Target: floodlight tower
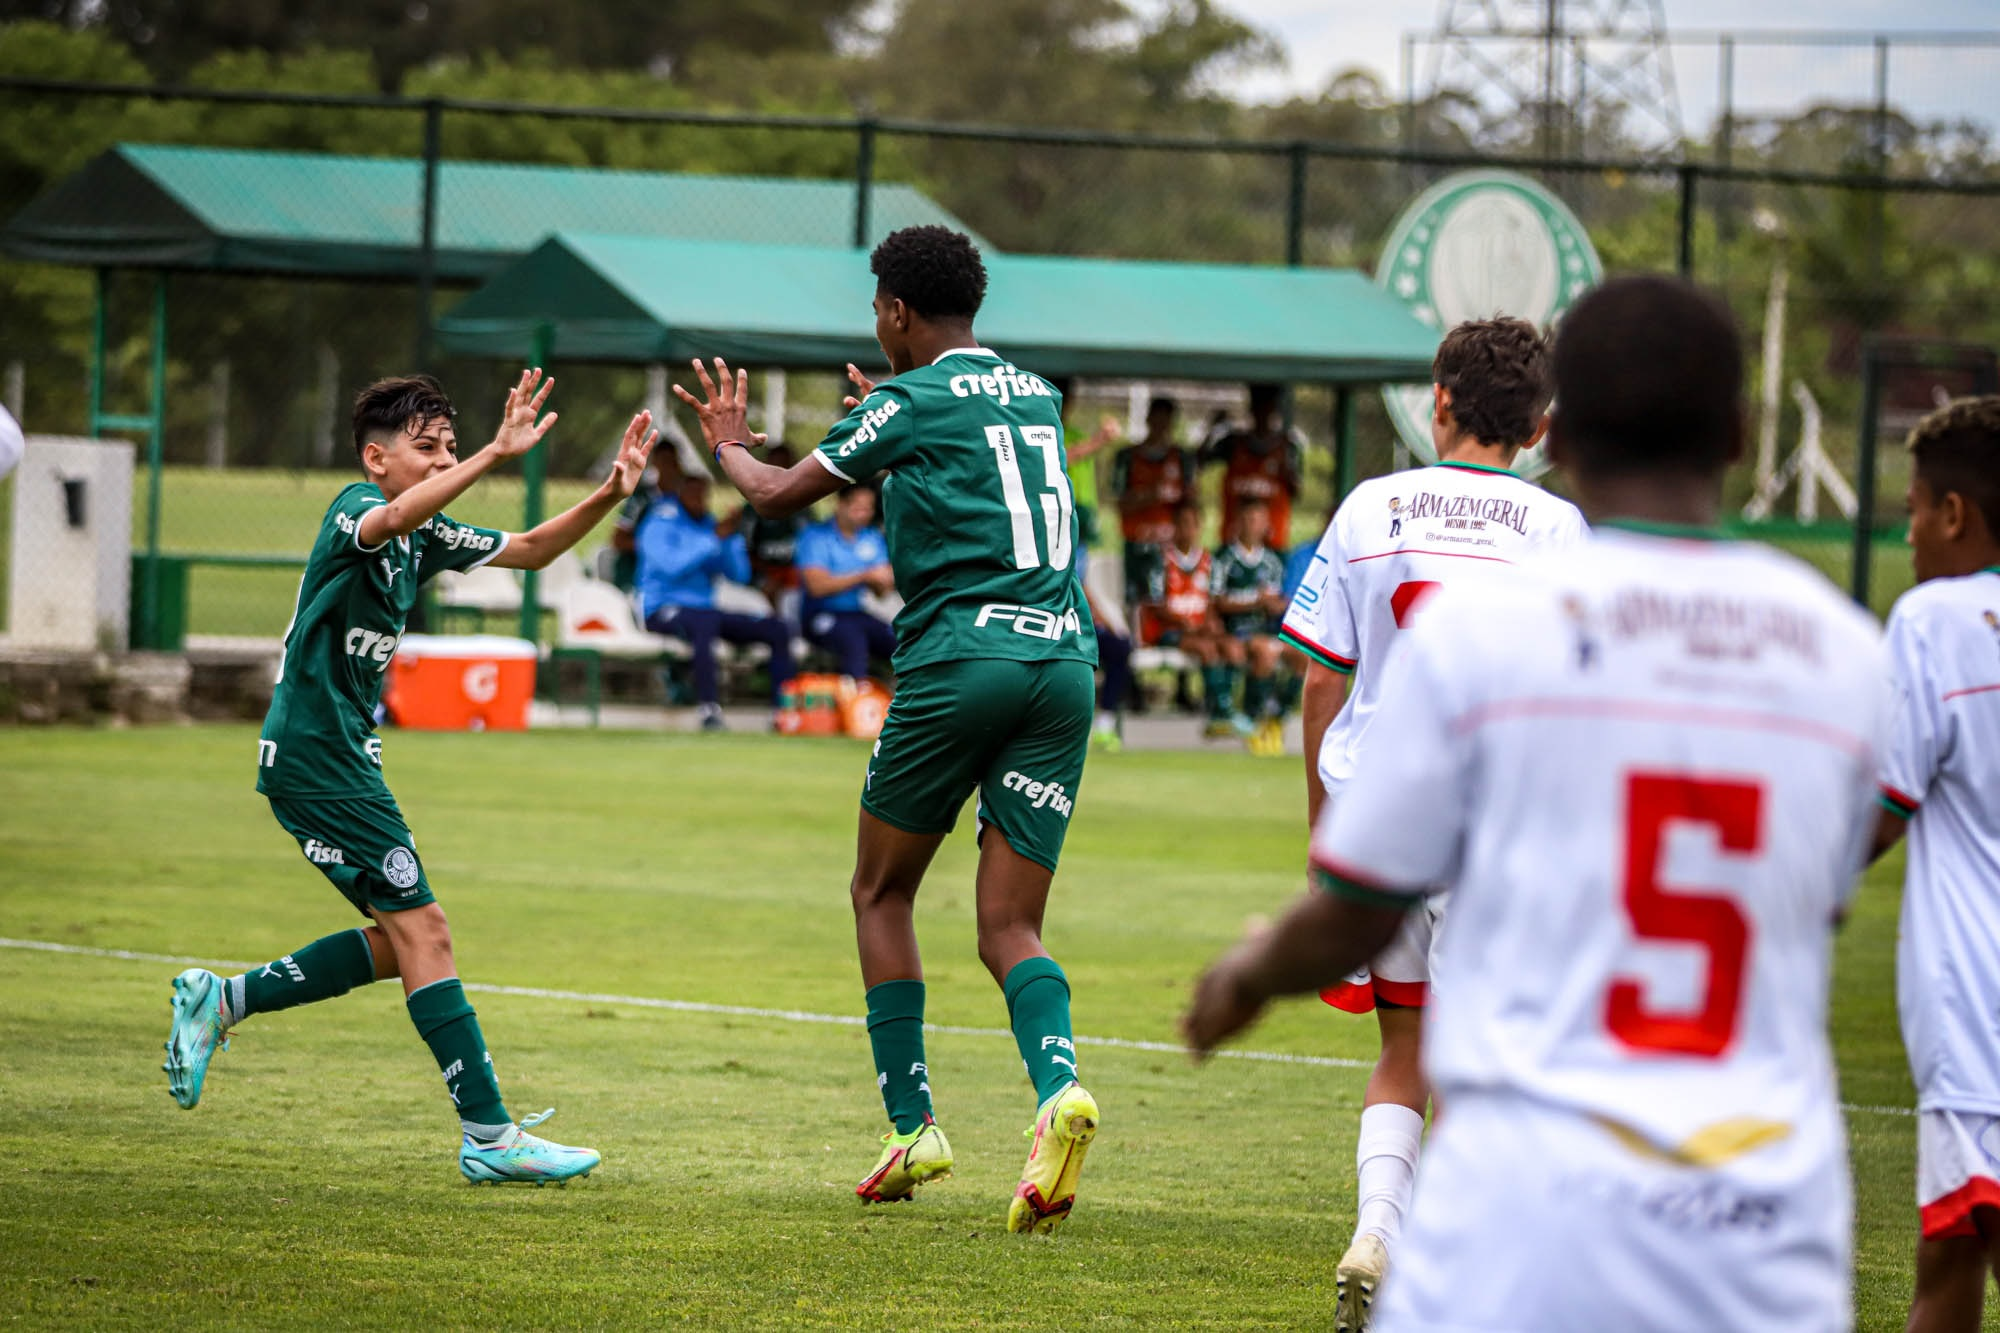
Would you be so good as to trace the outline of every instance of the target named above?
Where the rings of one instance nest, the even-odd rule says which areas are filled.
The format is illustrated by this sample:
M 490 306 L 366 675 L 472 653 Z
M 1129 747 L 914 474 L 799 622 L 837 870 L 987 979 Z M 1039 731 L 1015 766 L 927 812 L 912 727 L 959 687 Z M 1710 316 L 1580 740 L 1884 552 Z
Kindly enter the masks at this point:
M 1426 92 L 1432 94 L 1451 89 L 1468 92 L 1501 121 L 1535 125 L 1537 152 L 1549 157 L 1583 153 L 1591 126 L 1619 130 L 1645 149 L 1671 151 L 1680 145 L 1682 125 L 1666 34 L 1663 0 L 1440 0 L 1439 21 L 1432 37 Z

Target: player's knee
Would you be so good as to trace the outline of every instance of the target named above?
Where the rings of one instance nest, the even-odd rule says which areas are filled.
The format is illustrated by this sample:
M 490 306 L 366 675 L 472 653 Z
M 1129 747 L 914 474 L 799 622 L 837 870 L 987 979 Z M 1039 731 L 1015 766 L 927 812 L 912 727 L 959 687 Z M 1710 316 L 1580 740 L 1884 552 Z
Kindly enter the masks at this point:
M 890 905 L 906 906 L 915 896 L 916 883 L 896 874 L 869 870 L 857 870 L 851 882 L 851 900 L 857 917 Z
M 424 953 L 449 955 L 452 947 L 448 923 L 442 906 L 435 902 L 403 912 L 381 914 L 378 921 L 390 938 L 399 957 L 409 957 Z

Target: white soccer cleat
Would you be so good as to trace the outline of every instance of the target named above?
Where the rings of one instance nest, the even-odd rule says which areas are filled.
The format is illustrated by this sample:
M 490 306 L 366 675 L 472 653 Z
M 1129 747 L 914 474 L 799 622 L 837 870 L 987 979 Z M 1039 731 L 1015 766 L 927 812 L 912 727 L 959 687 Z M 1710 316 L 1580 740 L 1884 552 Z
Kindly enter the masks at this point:
M 1388 1251 L 1379 1233 L 1369 1231 L 1355 1238 L 1338 1264 L 1336 1275 L 1337 1298 L 1334 1327 L 1337 1333 L 1365 1333 L 1369 1326 L 1372 1306 L 1388 1266 Z

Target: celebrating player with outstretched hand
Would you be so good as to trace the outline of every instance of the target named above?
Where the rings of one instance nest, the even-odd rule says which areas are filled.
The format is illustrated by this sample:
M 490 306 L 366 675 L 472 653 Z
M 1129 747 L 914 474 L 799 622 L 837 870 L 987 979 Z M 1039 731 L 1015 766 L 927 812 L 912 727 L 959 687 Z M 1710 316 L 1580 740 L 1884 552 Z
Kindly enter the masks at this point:
M 327 511 L 307 563 L 258 752 L 258 788 L 305 856 L 371 924 L 327 936 L 252 972 L 226 979 L 196 967 L 176 977 L 166 1065 L 171 1093 L 184 1109 L 200 1102 L 209 1063 L 232 1029 L 250 1016 L 333 998 L 372 981 L 400 977 L 410 1018 L 436 1058 L 461 1127 L 459 1166 L 469 1181 L 558 1181 L 587 1174 L 601 1161 L 595 1150 L 557 1145 L 528 1132 L 551 1112 L 514 1122 L 504 1103 L 477 1018 L 458 977 L 450 931 L 430 889 L 410 831 L 382 776 L 381 742 L 373 732 L 385 674 L 421 585 L 441 572 L 482 566 L 541 569 L 584 537 L 634 489 L 658 434 L 643 410 L 627 426 L 612 472 L 589 498 L 523 534 L 454 522 L 441 511 L 497 463 L 533 449 L 557 418 L 540 413 L 553 384 L 534 368 L 511 388 L 493 441 L 461 463 L 456 457 L 455 410 L 435 380 L 423 375 L 378 381 L 359 393 L 353 411 L 354 446 L 367 480 L 345 487 Z
M 1099 1106 L 1077 1081 L 1067 978 L 1041 943 L 1044 908 L 1079 788 L 1092 718 L 1096 653 L 1093 623 L 1072 563 L 1080 551 L 1063 450 L 1059 402 L 1051 384 L 979 346 L 971 328 L 986 288 L 985 266 L 966 236 L 932 225 L 893 232 L 874 252 L 876 334 L 895 377 L 878 386 L 851 365 L 851 411 L 809 457 L 784 470 L 751 459 L 744 372 L 694 363 L 704 397 L 675 389 L 698 413 L 706 440 L 732 481 L 761 515 L 784 515 L 879 471 L 891 566 L 906 603 L 895 622 L 897 690 L 865 778 L 852 894 L 877 1080 L 892 1127 L 878 1162 L 856 1190 L 865 1201 L 910 1199 L 916 1186 L 949 1173 L 954 1158 L 933 1113 L 923 1036 L 925 989 L 913 922 L 914 899 L 925 872 L 971 791 L 978 790 L 981 853 L 976 883 L 979 955 L 1004 993 L 1014 1034 L 1039 1100 L 1027 1163 L 1009 1210 L 1009 1230 L 1048 1232 L 1069 1214 L 1085 1152 L 1098 1129 Z

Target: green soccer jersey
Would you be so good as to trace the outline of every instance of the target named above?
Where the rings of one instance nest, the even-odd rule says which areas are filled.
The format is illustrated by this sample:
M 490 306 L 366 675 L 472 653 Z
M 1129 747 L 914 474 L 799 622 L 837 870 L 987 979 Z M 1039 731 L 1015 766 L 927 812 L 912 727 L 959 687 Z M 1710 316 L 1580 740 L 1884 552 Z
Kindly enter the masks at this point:
M 508 541 L 506 533 L 463 524 L 439 513 L 411 535 L 368 548 L 360 545 L 360 519 L 386 500 L 373 483 L 355 483 L 342 490 L 327 510 L 303 574 L 292 623 L 286 633 L 275 692 L 260 736 L 257 789 L 267 794 L 290 796 L 347 796 L 381 790 L 380 741 L 374 736 L 375 718 L 389 664 L 422 584 L 442 571 L 472 569 L 496 557 Z
M 895 623 L 899 643 L 892 663 L 898 673 L 938 662 L 972 659 L 1097 661 L 1094 626 L 1073 565 L 1081 558 L 1056 390 L 1042 378 L 1019 370 L 986 349 L 958 349 L 881 385 L 829 433 L 814 456 L 835 475 L 851 481 L 882 472 L 884 525 L 897 586 L 906 603 Z
M 1211 593 L 1227 629 L 1234 635 L 1270 627 L 1273 617 L 1260 606 L 1230 608 L 1228 600 L 1282 593 L 1285 563 L 1269 546 L 1251 552 L 1233 543 L 1226 543 L 1214 551 L 1211 568 Z

